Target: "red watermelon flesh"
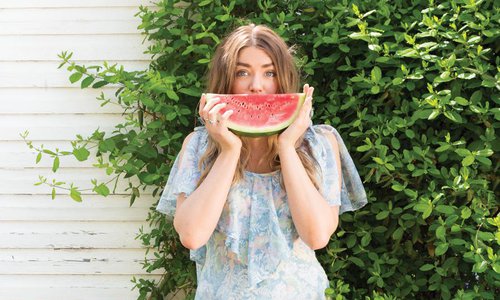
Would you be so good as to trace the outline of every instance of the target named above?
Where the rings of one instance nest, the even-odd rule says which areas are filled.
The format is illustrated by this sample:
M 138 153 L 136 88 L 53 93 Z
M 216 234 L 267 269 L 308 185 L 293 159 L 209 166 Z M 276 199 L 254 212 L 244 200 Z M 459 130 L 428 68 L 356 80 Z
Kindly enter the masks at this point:
M 224 103 L 228 104 L 220 111 L 221 116 L 227 110 L 234 110 L 227 123 L 228 128 L 237 134 L 245 136 L 265 136 L 280 133 L 292 123 L 296 118 L 305 99 L 305 93 L 292 93 L 290 94 L 206 94 L 207 102 L 215 98 L 220 98 L 220 103 Z

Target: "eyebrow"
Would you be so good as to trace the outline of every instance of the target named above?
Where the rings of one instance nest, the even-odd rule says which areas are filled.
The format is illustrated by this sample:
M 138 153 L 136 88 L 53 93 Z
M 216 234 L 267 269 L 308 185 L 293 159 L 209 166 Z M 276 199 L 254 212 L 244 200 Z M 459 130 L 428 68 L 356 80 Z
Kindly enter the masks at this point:
M 237 61 L 237 65 L 243 66 L 249 68 L 251 67 L 251 65 L 246 63 L 238 62 Z M 272 66 L 274 66 L 274 64 L 272 63 L 267 63 L 269 64 L 265 64 L 260 67 L 265 68 Z

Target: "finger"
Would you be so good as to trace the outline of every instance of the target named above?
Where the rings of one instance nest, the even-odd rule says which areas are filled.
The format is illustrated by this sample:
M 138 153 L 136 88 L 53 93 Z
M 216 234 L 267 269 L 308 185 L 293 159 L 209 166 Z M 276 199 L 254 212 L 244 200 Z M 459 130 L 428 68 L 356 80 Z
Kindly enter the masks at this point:
M 206 103 L 206 95 L 203 93 L 201 96 L 199 103 L 198 110 L 199 115 L 202 116 L 202 110 L 204 107 Z
M 229 120 L 230 116 L 235 112 L 233 110 L 229 110 L 225 112 L 224 112 L 221 117 L 220 123 L 222 126 L 226 126 L 227 120 Z
M 303 89 L 303 93 L 307 94 L 306 95 L 306 97 L 309 89 L 309 84 L 305 83 L 307 84 L 304 84 Z
M 216 120 L 218 119 L 217 116 L 220 110 L 226 106 L 228 104 L 224 103 L 220 103 L 216 105 L 209 111 L 209 119 L 212 120 Z
M 310 95 L 311 99 L 314 91 L 314 87 L 310 87 L 308 91 L 309 93 L 309 97 Z
M 209 118 L 209 112 L 220 100 L 221 99 L 217 97 L 212 99 L 211 99 L 205 103 L 204 108 L 203 106 L 202 113 L 204 118 L 207 119 Z
M 308 96 L 306 99 L 302 112 L 303 113 L 303 117 L 305 117 L 309 118 L 312 107 L 312 97 Z

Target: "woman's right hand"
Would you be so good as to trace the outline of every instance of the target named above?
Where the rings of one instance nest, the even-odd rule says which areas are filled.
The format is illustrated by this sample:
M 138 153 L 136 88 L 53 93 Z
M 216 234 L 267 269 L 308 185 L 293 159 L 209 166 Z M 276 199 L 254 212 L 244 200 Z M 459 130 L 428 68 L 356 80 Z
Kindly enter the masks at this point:
M 233 111 L 229 110 L 220 115 L 220 110 L 227 105 L 224 103 L 219 103 L 221 98 L 214 98 L 207 102 L 206 95 L 202 94 L 199 107 L 199 114 L 203 119 L 207 130 L 209 134 L 221 147 L 221 151 L 231 151 L 235 150 L 240 151 L 242 144 L 241 139 L 229 130 L 226 124 Z

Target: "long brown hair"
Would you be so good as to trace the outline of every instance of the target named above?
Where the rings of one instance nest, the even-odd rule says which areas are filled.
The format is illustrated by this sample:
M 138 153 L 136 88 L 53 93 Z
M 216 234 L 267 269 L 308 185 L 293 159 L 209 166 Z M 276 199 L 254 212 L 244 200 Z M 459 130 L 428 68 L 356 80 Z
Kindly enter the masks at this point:
M 216 50 L 209 69 L 207 81 L 207 93 L 229 94 L 234 81 L 239 53 L 244 47 L 255 47 L 265 51 L 272 61 L 277 74 L 277 93 L 296 93 L 299 87 L 299 75 L 293 59 L 292 49 L 288 47 L 282 38 L 269 28 L 263 25 L 250 24 L 238 27 L 225 38 Z M 302 136 L 297 152 L 310 178 L 316 187 L 319 188 L 317 176 L 317 164 L 311 153 L 310 145 Z M 220 151 L 219 144 L 208 136 L 207 150 L 200 159 L 199 166 L 202 172 L 198 185 L 204 180 L 214 163 Z M 280 170 L 280 163 L 278 153 L 278 135 L 268 136 L 268 151 L 264 157 L 268 159 L 271 170 Z M 233 183 L 238 182 L 244 175 L 250 156 L 247 137 L 240 137 L 242 141 L 242 150 Z

